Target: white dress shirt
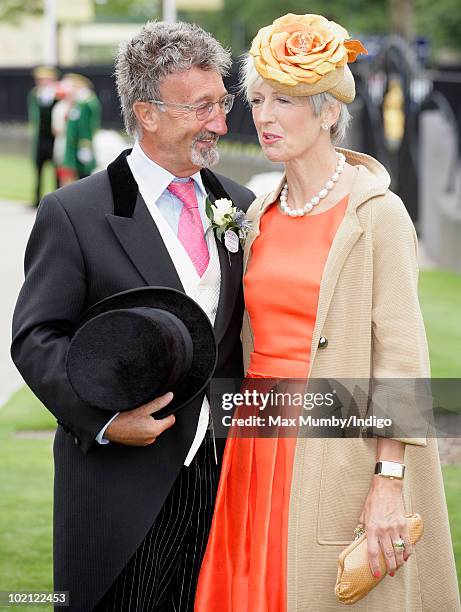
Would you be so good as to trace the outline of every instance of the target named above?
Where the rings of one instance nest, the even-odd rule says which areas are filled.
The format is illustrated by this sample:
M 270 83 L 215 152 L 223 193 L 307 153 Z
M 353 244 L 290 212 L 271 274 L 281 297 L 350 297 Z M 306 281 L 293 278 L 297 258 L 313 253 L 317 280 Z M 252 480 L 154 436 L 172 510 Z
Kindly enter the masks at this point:
M 144 152 L 137 141 L 127 159 L 128 164 L 148 209 L 154 220 L 176 269 L 186 294 L 193 298 L 205 311 L 213 324 L 216 315 L 220 286 L 220 276 L 219 257 L 213 232 L 207 232 L 206 237 L 210 258 L 209 266 L 202 277 L 199 276 L 188 254 L 177 236 L 180 216 L 184 204 L 166 189 L 173 180 L 188 181 L 189 178 L 179 179 L 150 159 Z M 206 434 L 210 416 L 209 404 L 205 395 L 200 414 L 196 434 L 184 463 L 189 466 Z M 199 173 L 192 175 L 200 214 L 205 232 L 211 223 L 205 213 L 206 191 Z M 119 414 L 115 414 L 97 435 L 96 440 L 101 444 L 108 443 L 103 434 L 110 423 Z

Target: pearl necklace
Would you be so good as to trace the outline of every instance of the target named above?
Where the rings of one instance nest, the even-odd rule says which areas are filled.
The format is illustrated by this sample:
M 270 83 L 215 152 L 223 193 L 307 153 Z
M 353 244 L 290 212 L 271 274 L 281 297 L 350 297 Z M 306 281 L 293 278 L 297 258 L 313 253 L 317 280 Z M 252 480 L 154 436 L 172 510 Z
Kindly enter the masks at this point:
M 316 205 L 318 205 L 321 200 L 325 198 L 334 187 L 344 169 L 346 158 L 342 153 L 337 152 L 338 162 L 334 173 L 317 195 L 311 198 L 311 200 L 305 204 L 303 208 L 299 209 L 294 209 L 289 206 L 287 202 L 288 194 L 288 185 L 286 182 L 280 194 L 280 206 L 283 213 L 292 217 L 301 217 L 311 212 Z

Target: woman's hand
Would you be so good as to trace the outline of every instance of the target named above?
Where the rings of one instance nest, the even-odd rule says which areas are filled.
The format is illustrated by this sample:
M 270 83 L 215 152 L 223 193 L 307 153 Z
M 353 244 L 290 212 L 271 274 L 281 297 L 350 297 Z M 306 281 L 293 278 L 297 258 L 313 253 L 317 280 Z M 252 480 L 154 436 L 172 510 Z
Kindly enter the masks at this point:
M 367 534 L 368 552 L 370 567 L 375 578 L 379 578 L 381 574 L 379 562 L 379 556 L 380 548 L 384 556 L 389 574 L 393 576 L 395 572 L 409 557 L 411 553 L 411 549 L 402 493 L 403 481 L 374 475 L 368 495 L 359 521 L 364 525 Z M 394 549 L 393 543 L 401 538 L 405 541 L 405 549 L 401 551 Z

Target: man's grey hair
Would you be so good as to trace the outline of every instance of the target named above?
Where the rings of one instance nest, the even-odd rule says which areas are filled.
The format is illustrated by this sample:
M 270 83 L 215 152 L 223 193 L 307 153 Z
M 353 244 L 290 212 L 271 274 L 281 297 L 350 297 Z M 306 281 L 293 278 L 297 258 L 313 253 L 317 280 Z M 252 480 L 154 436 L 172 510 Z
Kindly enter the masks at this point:
M 334 125 L 330 127 L 330 135 L 332 143 L 336 145 L 343 141 L 352 118 L 347 105 L 327 92 L 310 96 L 300 97 L 298 99 L 303 99 L 308 101 L 312 108 L 315 116 L 319 117 L 325 106 L 330 105 L 340 105 L 340 111 L 338 119 Z M 254 66 L 253 60 L 251 56 L 246 56 L 242 62 L 240 72 L 240 91 L 248 103 L 251 101 L 252 93 L 260 84 L 264 83 L 264 79 L 259 74 Z
M 228 73 L 232 63 L 230 52 L 222 47 L 219 42 L 197 25 L 182 22 L 170 23 L 152 21 L 145 24 L 141 31 L 128 42 L 121 45 L 116 58 L 115 67 L 116 83 L 126 130 L 132 136 L 139 135 L 139 128 L 133 109 L 133 104 L 138 101 L 161 100 L 160 87 L 168 75 L 187 70 L 194 66 L 207 71 L 214 71 L 223 76 Z

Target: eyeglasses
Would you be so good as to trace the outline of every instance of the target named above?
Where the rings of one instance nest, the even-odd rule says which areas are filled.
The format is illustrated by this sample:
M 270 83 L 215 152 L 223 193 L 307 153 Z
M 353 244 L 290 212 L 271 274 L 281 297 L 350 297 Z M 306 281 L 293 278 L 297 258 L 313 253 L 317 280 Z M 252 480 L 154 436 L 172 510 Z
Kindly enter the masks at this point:
M 169 102 L 165 102 L 157 100 L 148 100 L 148 102 L 158 105 L 164 111 L 166 106 L 172 106 L 183 109 L 189 112 L 195 112 L 197 119 L 201 121 L 206 120 L 212 113 L 216 104 L 218 104 L 220 110 L 224 112 L 227 116 L 233 106 L 235 95 L 231 94 L 227 94 L 219 100 L 214 102 L 207 102 L 197 105 L 184 104 Z

